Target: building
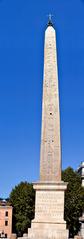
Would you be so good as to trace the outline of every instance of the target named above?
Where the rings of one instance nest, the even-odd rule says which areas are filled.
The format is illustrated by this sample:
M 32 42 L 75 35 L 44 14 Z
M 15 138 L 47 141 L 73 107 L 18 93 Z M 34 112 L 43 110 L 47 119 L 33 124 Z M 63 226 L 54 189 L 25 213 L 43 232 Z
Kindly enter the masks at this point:
M 78 173 L 81 177 L 81 183 L 83 188 L 84 186 L 84 162 L 81 162 L 81 163 L 77 170 Z M 81 223 L 80 232 L 81 233 L 79 233 L 82 239 L 84 239 L 84 212 L 83 210 L 82 215 L 79 219 L 80 223 Z
M 7 202 L 5 200 L 1 200 L 3 201 L 0 201 L 0 238 L 5 238 L 3 237 L 7 238 L 10 238 L 12 234 L 12 206 L 7 205 Z
M 78 167 L 77 172 L 80 174 L 81 178 L 82 185 L 84 188 L 84 162 L 81 162 L 80 166 Z

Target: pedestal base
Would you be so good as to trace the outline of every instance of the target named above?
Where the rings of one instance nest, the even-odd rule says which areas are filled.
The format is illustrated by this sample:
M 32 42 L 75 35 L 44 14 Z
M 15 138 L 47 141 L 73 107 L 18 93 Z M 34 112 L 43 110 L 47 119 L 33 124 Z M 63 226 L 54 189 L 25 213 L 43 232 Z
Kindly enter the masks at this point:
M 28 239 L 67 239 L 68 237 L 68 230 L 66 230 L 66 223 L 64 220 L 64 191 L 66 190 L 67 186 L 67 184 L 61 181 L 61 182 L 54 183 L 56 182 L 44 183 L 43 182 L 37 183 L 34 184 L 34 188 L 36 191 L 35 210 L 35 218 L 32 222 L 31 227 L 32 228 L 28 230 Z

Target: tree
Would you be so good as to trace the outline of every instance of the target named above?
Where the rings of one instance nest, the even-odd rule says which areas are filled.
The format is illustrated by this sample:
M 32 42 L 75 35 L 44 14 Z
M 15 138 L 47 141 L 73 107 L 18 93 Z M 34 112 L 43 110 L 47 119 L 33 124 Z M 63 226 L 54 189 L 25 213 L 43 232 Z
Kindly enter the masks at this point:
M 79 222 L 79 218 L 81 215 L 84 208 L 84 190 L 82 186 L 81 185 L 81 179 L 77 172 L 74 172 L 72 168 L 68 167 L 67 169 L 62 172 L 62 177 L 63 181 L 68 182 L 67 190 L 65 194 L 65 216 L 64 216 L 68 226 L 70 235 L 72 237 L 78 233 L 80 226 Z
M 35 197 L 35 193 L 32 184 L 26 183 L 28 182 L 22 182 L 16 186 L 15 187 L 10 194 L 9 198 L 9 202 L 13 207 L 13 232 L 17 233 L 18 236 L 22 236 L 24 234 L 22 233 L 27 233 L 27 231 L 31 224 L 31 221 L 34 217 L 34 211 Z

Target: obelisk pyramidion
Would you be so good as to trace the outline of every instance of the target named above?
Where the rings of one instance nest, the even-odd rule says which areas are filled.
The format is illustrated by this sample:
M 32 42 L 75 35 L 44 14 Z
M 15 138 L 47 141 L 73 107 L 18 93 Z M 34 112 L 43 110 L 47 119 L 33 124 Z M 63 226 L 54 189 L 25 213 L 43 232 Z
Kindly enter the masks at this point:
M 41 148 L 40 171 L 40 178 L 39 182 L 32 184 L 36 192 L 35 205 L 35 217 L 31 225 L 31 229 L 28 229 L 28 239 L 68 239 L 68 231 L 66 228 L 66 223 L 64 220 L 64 193 L 68 185 L 61 180 L 61 156 L 60 133 L 60 124 L 59 101 L 58 78 L 57 65 L 56 42 L 55 30 L 51 21 L 51 18 L 49 18 L 48 26 L 45 32 L 44 60 L 44 72 L 43 89 L 42 112 L 42 120 L 41 143 Z

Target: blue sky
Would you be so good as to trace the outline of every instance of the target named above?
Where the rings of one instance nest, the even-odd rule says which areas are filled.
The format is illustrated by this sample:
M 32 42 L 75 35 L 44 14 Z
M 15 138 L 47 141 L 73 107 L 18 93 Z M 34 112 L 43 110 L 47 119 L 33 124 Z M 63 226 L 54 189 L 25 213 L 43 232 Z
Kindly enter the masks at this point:
M 60 100 L 61 122 L 62 152 L 62 167 L 65 168 L 70 166 L 76 169 L 80 163 L 80 162 L 84 160 L 84 1 L 82 0 L 45 0 L 41 1 L 37 0 L 0 0 L 0 197 L 7 197 L 15 185 L 22 181 L 28 180 L 28 182 L 37 181 L 39 178 L 40 147 L 41 115 L 43 70 L 44 33 L 46 28 L 47 16 L 50 12 L 54 15 L 53 20 L 57 35 L 58 68 L 59 76 Z

